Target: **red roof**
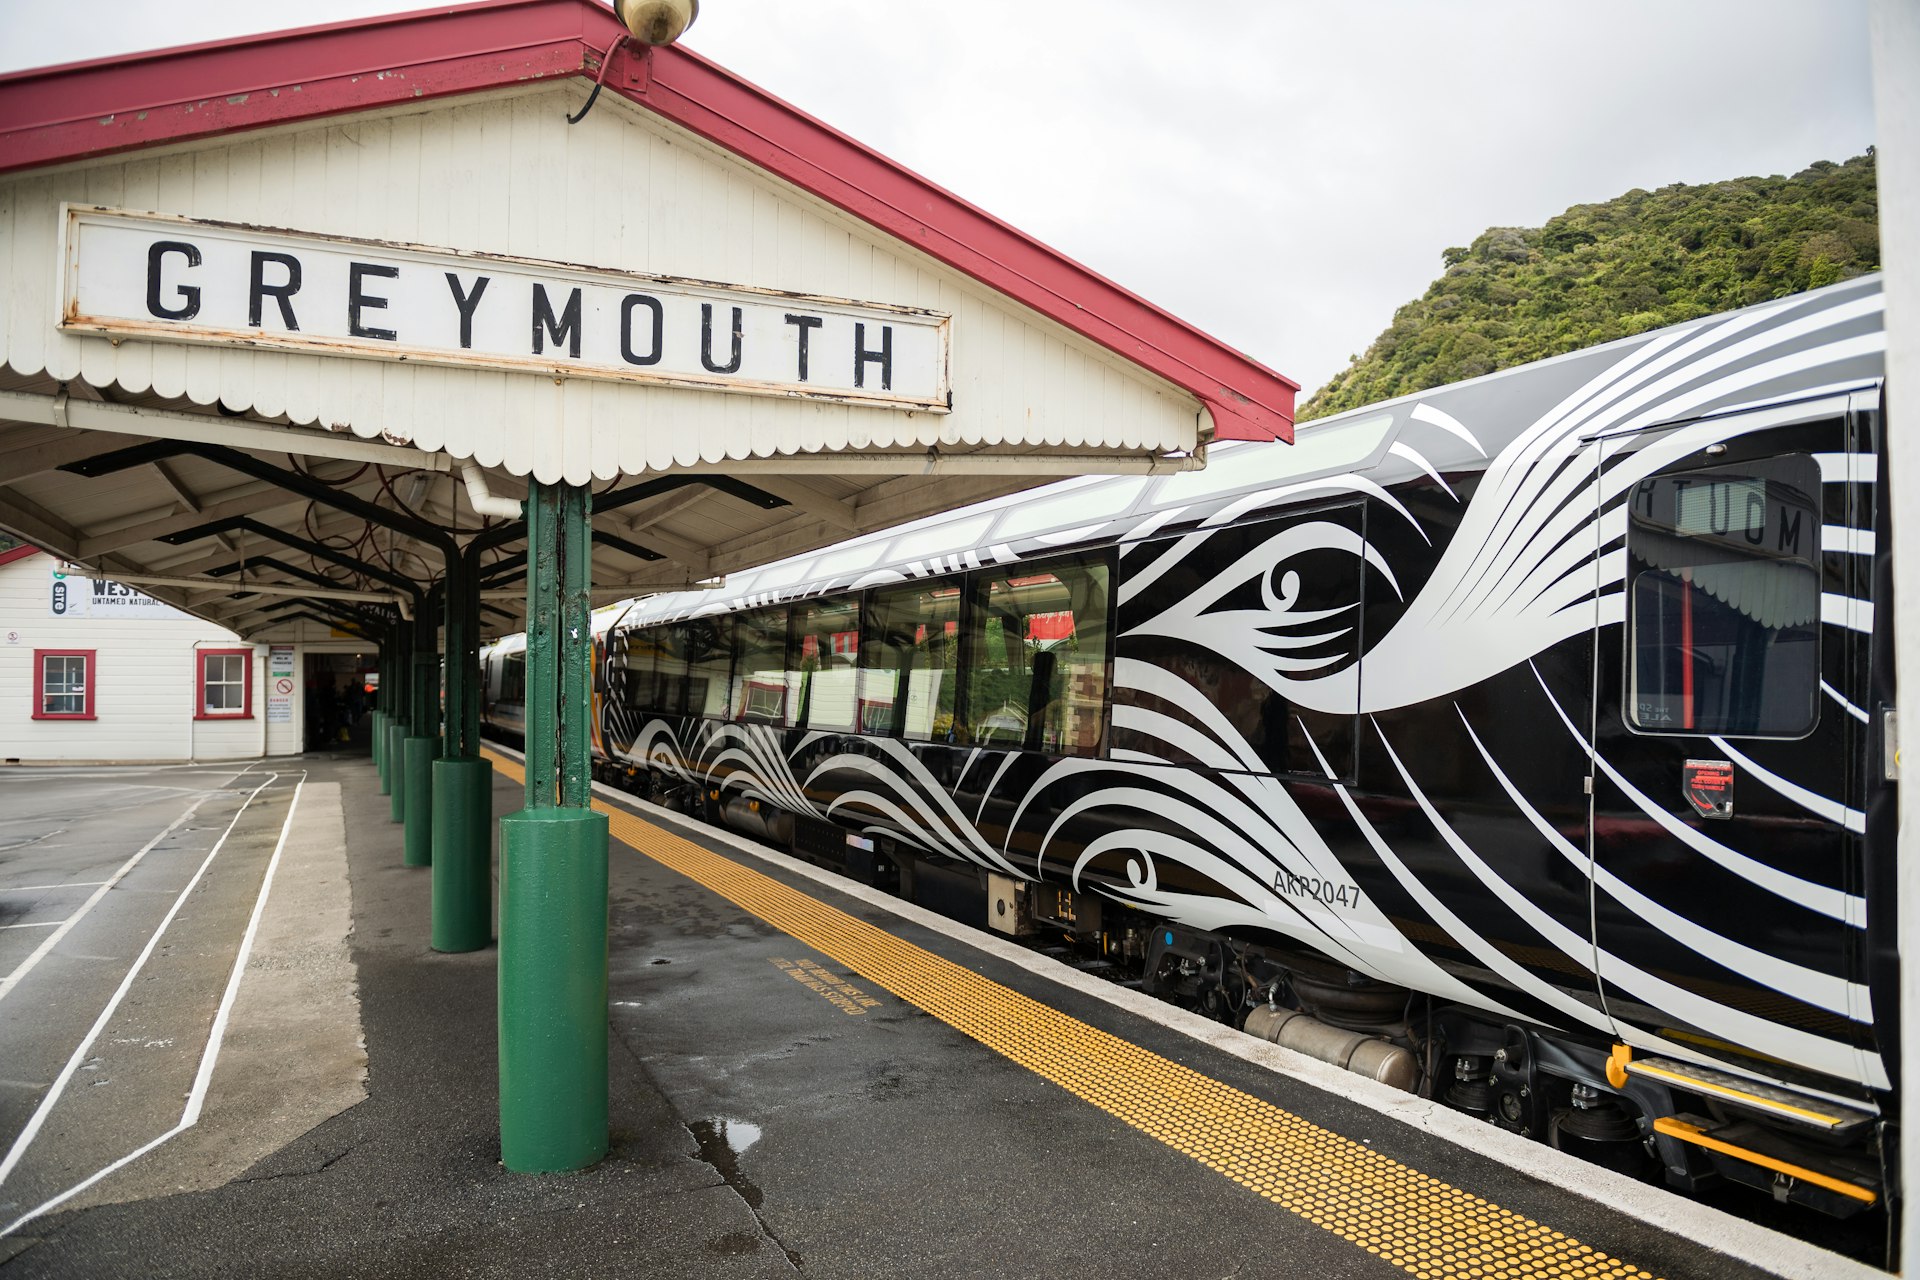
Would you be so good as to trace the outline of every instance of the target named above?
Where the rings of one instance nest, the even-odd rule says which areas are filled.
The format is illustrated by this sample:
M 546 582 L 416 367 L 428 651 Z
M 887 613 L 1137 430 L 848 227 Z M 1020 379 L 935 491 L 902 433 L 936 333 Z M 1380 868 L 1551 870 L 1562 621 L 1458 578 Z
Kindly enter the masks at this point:
M 28 544 L 23 544 L 0 552 L 0 567 L 36 554 L 41 554 L 40 549 Z
M 128 150 L 547 79 L 598 75 L 604 51 L 625 31 L 610 10 L 591 0 L 489 0 L 479 2 L 0 75 L 0 173 L 87 159 Z M 985 284 L 1191 393 L 1211 410 L 1218 439 L 1291 439 L 1296 384 L 841 133 L 686 49 L 671 46 L 646 55 L 629 45 L 611 59 L 606 87 Z

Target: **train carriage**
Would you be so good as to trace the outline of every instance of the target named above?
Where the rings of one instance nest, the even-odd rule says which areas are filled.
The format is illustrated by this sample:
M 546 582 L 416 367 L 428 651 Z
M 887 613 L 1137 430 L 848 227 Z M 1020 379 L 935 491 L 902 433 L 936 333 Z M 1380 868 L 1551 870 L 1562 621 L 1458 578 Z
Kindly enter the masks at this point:
M 645 598 L 598 625 L 596 746 L 603 778 L 1012 933 L 1063 941 L 1164 996 L 1558 1145 L 1689 1188 L 1727 1178 L 1842 1216 L 1883 1202 L 1895 1106 L 1894 971 L 1893 771 L 1882 749 L 1893 698 L 1880 458 L 1884 444 L 1882 287 L 1869 277 L 1308 423 L 1293 444 L 1216 446 L 1205 471 L 1069 482 L 732 576 L 725 590 Z M 490 725 L 516 734 L 511 639 L 487 653 Z

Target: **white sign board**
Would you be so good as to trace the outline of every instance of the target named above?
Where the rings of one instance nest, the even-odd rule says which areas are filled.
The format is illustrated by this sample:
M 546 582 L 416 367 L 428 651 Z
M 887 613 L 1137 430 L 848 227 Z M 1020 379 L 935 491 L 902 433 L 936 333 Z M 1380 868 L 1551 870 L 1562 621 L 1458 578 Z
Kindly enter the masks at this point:
M 49 616 L 60 618 L 108 618 L 169 619 L 189 616 L 171 606 L 129 586 L 102 579 L 90 579 L 53 570 L 50 577 L 48 599 Z
M 268 656 L 267 701 L 267 722 L 271 724 L 290 724 L 292 720 L 293 699 L 297 686 L 294 658 L 294 647 L 290 645 L 274 645 L 269 647 Z
M 328 355 L 471 366 L 948 412 L 950 316 L 927 310 L 433 248 L 69 205 L 64 207 L 60 328 L 70 332 L 290 349 Z

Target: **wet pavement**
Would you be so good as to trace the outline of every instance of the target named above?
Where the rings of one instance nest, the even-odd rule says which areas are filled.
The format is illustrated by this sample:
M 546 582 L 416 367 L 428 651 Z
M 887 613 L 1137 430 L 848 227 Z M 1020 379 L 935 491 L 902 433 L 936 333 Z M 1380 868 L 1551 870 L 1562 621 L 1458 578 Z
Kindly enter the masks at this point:
M 1458 1190 L 1463 1211 L 1540 1224 L 1553 1249 L 1513 1251 L 1511 1275 L 1563 1275 L 1567 1236 L 1592 1248 L 1596 1276 L 1732 1277 L 1764 1272 L 1338 1096 L 1056 982 L 1041 973 L 686 827 L 667 840 L 697 855 L 719 852 L 728 895 L 773 904 L 754 911 L 616 840 L 611 868 L 611 1155 L 595 1169 L 569 1176 L 516 1177 L 498 1166 L 494 950 L 444 957 L 427 951 L 429 873 L 400 866 L 400 838 L 367 764 L 347 762 L 306 765 L 313 781 L 339 783 L 350 868 L 360 1022 L 366 1035 L 366 1099 L 285 1143 L 221 1186 L 49 1214 L 23 1228 L 0 1277 L 494 1275 L 717 1277 L 1383 1276 L 1468 1274 L 1465 1256 L 1387 1258 L 1334 1210 L 1306 1212 L 1263 1195 L 1260 1170 L 1232 1177 L 1202 1163 L 1206 1137 L 1179 1138 L 1182 1120 L 1126 1119 L 1133 1071 L 1143 1090 L 1173 1086 L 1192 1098 L 1196 1130 L 1306 1116 L 1306 1154 L 1341 1143 L 1377 1161 L 1379 1185 L 1330 1187 L 1359 1220 L 1431 1172 Z M 1087 1058 L 1043 1069 L 1016 1022 L 1046 1004 Z M 496 774 L 495 814 L 519 808 L 520 787 Z M 913 965 L 941 990 L 887 976 Z M 799 892 L 811 916 L 789 919 Z M 870 965 L 860 947 L 891 949 Z M 942 1003 L 961 987 L 970 1005 Z

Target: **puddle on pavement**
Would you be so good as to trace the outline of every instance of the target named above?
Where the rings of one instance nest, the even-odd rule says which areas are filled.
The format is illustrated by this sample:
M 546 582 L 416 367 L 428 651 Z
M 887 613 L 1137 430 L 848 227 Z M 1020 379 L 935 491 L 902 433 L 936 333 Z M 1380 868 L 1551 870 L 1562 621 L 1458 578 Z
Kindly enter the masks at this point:
M 762 1127 L 750 1122 L 723 1117 L 715 1117 L 691 1122 L 688 1126 L 699 1146 L 701 1159 L 710 1164 L 728 1184 L 736 1189 L 749 1206 L 757 1210 L 762 1206 L 763 1194 L 738 1168 L 738 1157 L 754 1145 L 762 1136 Z

